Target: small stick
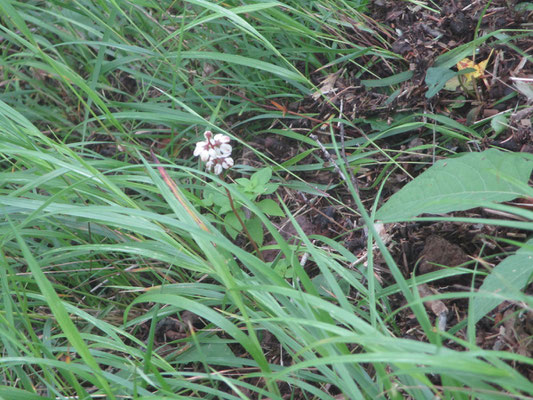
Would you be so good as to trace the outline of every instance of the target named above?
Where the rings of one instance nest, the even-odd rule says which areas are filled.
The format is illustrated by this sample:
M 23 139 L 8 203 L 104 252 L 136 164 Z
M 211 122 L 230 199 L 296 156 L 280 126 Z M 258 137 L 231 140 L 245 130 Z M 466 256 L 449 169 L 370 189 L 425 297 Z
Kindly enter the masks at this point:
M 345 146 L 345 132 L 344 123 L 339 121 L 338 125 L 339 125 L 340 129 L 341 143 L 341 154 L 345 167 L 349 174 L 353 185 L 358 196 L 359 194 L 359 190 L 358 186 L 357 181 L 349 165 L 346 155 Z M 343 114 L 343 100 L 341 100 L 340 113 L 339 118 L 342 118 Z
M 346 181 L 346 177 L 340 169 L 338 165 L 334 160 L 330 154 L 319 140 L 317 135 L 311 134 L 310 133 L 309 137 L 314 140 L 316 141 L 323 153 L 323 154 L 327 161 L 331 163 L 336 171 L 342 179 Z
M 321 149 L 326 160 L 332 164 L 335 170 L 340 177 L 345 181 L 347 181 L 346 177 L 336 162 L 330 154 L 319 140 L 317 136 L 313 134 L 309 135 L 309 137 L 317 142 L 317 143 Z M 359 193 L 357 183 L 353 174 L 349 171 L 352 183 L 358 195 Z M 347 160 L 344 156 L 344 162 L 347 166 Z M 343 125 L 341 125 L 341 130 L 343 130 Z

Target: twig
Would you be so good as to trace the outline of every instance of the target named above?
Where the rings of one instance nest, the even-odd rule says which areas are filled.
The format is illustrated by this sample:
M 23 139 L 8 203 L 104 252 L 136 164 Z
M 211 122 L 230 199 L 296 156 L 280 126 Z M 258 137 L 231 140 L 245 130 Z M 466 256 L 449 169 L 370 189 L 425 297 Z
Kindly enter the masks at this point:
M 340 132 L 341 140 L 341 154 L 345 167 L 348 172 L 350 176 L 351 181 L 356 192 L 359 196 L 359 190 L 358 186 L 357 181 L 349 165 L 346 155 L 345 146 L 345 130 L 343 122 L 339 121 Z M 340 111 L 339 119 L 343 117 L 343 100 L 341 100 Z
M 319 140 L 317 136 L 312 134 L 308 137 L 316 141 L 323 153 L 323 154 L 327 161 L 333 165 L 334 169 L 341 178 L 345 181 L 347 181 L 346 177 L 336 162 L 330 154 Z M 350 174 L 351 180 L 354 187 L 358 195 L 359 193 L 357 183 L 351 171 L 347 168 Z M 343 157 L 343 161 L 347 166 L 347 160 L 345 156 Z M 343 125 L 341 125 L 341 130 L 343 130 Z
M 310 133 L 309 137 L 317 142 L 318 145 L 322 151 L 324 156 L 328 162 L 330 162 L 333 166 L 335 170 L 339 175 L 342 179 L 346 181 L 346 178 L 344 174 L 340 169 L 338 165 L 335 161 L 330 154 L 319 140 L 317 135 L 311 134 Z

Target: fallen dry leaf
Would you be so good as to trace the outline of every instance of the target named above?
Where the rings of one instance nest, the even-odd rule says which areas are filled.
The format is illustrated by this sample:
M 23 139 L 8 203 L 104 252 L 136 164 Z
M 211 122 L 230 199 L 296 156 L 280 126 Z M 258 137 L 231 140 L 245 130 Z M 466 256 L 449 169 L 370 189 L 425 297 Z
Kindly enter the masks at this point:
M 445 86 L 446 90 L 456 90 L 461 83 L 465 88 L 469 90 L 473 89 L 474 85 L 476 79 L 483 77 L 484 73 L 492 54 L 493 49 L 486 60 L 482 61 L 477 64 L 472 60 L 468 58 L 464 58 L 456 64 L 457 68 L 459 71 L 470 68 L 475 70 L 474 71 L 460 75 L 454 77 L 447 82 Z
M 448 309 L 442 300 L 427 300 L 423 302 L 425 306 L 430 309 L 437 318 L 437 324 L 440 331 L 446 331 L 447 317 L 448 313 Z M 421 298 L 429 297 L 433 295 L 438 294 L 438 291 L 429 287 L 429 286 L 425 284 L 418 285 L 419 294 Z
M 321 83 L 318 91 L 315 92 L 312 96 L 312 97 L 315 101 L 323 95 L 325 95 L 329 93 L 333 90 L 335 89 L 335 84 L 339 76 L 343 73 L 344 69 L 341 69 L 337 71 L 337 72 L 329 74 Z
M 448 313 L 448 309 L 445 305 L 441 300 L 428 300 L 423 303 L 429 308 L 430 308 L 434 315 L 438 317 L 442 314 Z M 427 284 L 422 284 L 418 286 L 418 290 L 421 298 L 428 297 L 439 293 L 436 290 L 431 288 Z

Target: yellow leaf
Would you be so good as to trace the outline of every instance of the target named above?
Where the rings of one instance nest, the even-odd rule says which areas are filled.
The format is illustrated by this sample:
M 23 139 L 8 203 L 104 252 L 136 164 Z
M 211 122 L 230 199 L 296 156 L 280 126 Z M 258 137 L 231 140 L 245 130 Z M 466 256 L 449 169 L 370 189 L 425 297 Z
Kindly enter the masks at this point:
M 471 68 L 475 70 L 475 71 L 469 73 L 463 74 L 463 82 L 468 85 L 472 83 L 473 80 L 481 77 L 484 75 L 485 69 L 492 54 L 492 50 L 487 59 L 477 64 L 473 61 L 468 58 L 466 58 L 458 62 L 457 65 L 458 70 L 462 70 L 464 69 Z

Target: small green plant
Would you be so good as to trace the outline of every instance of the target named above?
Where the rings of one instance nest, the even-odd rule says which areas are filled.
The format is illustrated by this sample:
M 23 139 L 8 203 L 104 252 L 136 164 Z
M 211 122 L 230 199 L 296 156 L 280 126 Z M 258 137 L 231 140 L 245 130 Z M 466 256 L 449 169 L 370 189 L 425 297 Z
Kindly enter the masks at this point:
M 249 233 L 252 240 L 260 246 L 263 244 L 263 229 L 262 224 L 258 216 L 253 216 L 250 211 L 241 203 L 230 198 L 227 192 L 223 192 L 213 187 L 206 187 L 203 193 L 203 206 L 212 208 L 214 213 L 222 218 L 226 231 L 232 239 L 236 238 L 238 234 L 242 232 L 244 228 L 239 219 L 243 222 Z M 272 175 L 272 170 L 269 168 L 263 168 L 251 175 L 250 178 L 239 178 L 229 185 L 233 186 L 248 199 L 256 204 L 257 207 L 265 214 L 269 216 L 284 216 L 283 212 L 277 203 L 273 199 L 265 198 L 259 200 L 260 196 L 274 193 L 280 184 L 270 182 Z
M 202 206 L 212 208 L 215 214 L 223 218 L 226 231 L 234 240 L 240 232 L 244 231 L 258 252 L 257 245 L 261 246 L 264 238 L 262 224 L 259 217 L 251 215 L 250 210 L 246 209 L 242 203 L 234 201 L 228 189 L 224 192 L 212 187 L 206 187 L 203 193 Z M 238 191 L 246 196 L 250 201 L 254 202 L 263 213 L 270 216 L 284 216 L 283 212 L 277 203 L 271 199 L 263 199 L 258 201 L 259 196 L 271 194 L 276 191 L 279 185 L 271 182 L 272 172 L 271 168 L 263 168 L 254 173 L 250 178 L 238 178 L 232 184 Z M 221 175 L 223 171 L 232 167 L 234 163 L 231 154 L 232 149 L 229 136 L 219 134 L 213 135 L 211 131 L 207 131 L 203 134 L 206 140 L 198 142 L 194 152 L 194 156 L 199 156 L 202 161 L 206 163 L 206 169 L 213 172 L 217 175 Z

